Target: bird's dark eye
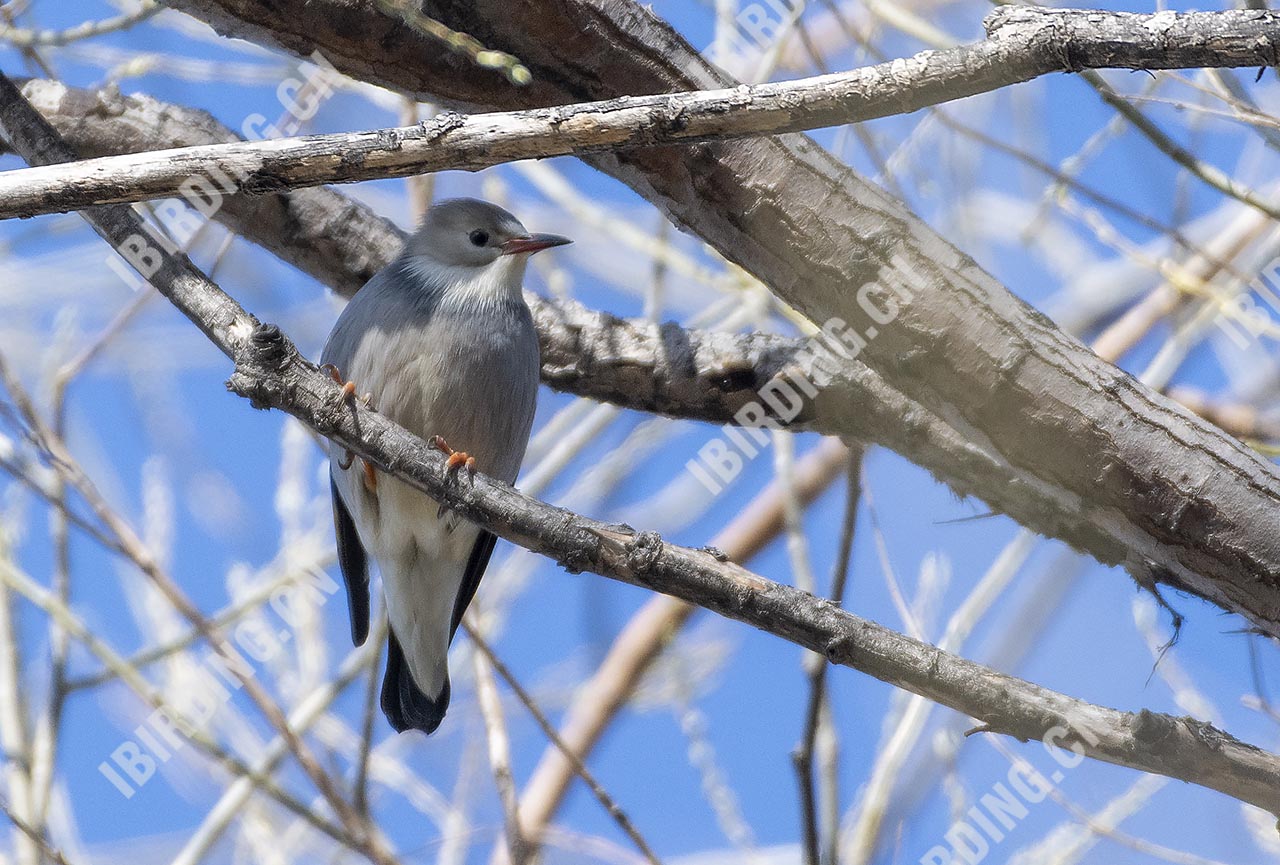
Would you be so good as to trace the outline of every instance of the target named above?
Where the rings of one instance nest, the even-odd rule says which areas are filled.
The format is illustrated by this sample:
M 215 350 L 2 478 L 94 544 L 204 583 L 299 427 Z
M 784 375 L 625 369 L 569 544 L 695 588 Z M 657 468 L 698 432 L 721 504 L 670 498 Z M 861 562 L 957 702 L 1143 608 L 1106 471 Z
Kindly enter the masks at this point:
M 471 243 L 478 247 L 483 247 L 489 242 L 489 234 L 483 230 L 477 229 L 470 232 L 469 237 Z

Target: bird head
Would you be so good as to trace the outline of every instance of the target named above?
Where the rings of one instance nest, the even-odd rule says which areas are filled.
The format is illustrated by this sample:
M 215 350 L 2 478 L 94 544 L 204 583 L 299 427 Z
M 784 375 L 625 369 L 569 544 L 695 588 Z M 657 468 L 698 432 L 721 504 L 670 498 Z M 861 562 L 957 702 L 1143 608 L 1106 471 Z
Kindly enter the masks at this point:
M 442 201 L 429 209 L 421 227 L 409 240 L 406 251 L 410 264 L 425 278 L 483 294 L 519 296 L 528 256 L 541 250 L 570 243 L 570 239 L 556 235 L 531 233 L 508 211 L 494 204 L 474 199 L 459 198 Z

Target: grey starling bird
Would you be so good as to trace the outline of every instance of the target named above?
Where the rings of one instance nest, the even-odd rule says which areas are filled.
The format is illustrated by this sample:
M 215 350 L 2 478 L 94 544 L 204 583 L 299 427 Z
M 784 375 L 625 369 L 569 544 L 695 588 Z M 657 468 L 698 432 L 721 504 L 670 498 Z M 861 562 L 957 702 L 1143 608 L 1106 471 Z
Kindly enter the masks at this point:
M 516 480 L 534 418 L 539 372 L 539 349 L 531 314 L 522 297 L 522 281 L 530 254 L 571 241 L 555 235 L 529 233 L 513 215 L 492 203 L 457 198 L 434 205 L 397 259 L 373 277 L 349 302 L 331 332 L 321 360 L 348 393 L 367 391 L 375 410 L 448 452 L 450 469 L 476 469 L 508 483 Z M 446 653 L 494 549 L 495 536 L 448 513 L 421 492 L 352 458 L 340 445 L 330 443 L 331 480 L 339 562 L 348 592 L 353 642 L 361 646 L 368 636 L 370 608 L 368 554 L 379 564 L 390 627 L 387 665 L 381 695 L 381 707 L 395 730 L 418 729 L 431 734 L 440 724 L 451 698 Z

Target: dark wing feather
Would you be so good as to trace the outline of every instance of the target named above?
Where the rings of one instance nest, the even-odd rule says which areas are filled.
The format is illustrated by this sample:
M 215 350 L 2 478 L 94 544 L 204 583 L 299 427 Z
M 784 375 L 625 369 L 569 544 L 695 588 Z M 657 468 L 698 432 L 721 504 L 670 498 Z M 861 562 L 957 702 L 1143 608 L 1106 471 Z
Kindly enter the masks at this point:
M 457 629 L 466 610 L 473 598 L 493 552 L 497 538 L 494 534 L 486 530 L 481 530 L 472 548 L 462 582 L 454 605 L 450 635 L 451 640 Z
M 389 722 L 398 733 L 411 729 L 418 729 L 429 735 L 437 729 L 444 717 L 449 704 L 451 688 L 447 674 L 440 693 L 434 698 L 429 697 L 417 685 L 412 677 L 401 647 L 393 629 L 388 634 L 388 656 L 381 694 L 381 706 Z
M 370 616 L 370 599 L 368 561 L 367 554 L 361 543 L 353 520 L 341 497 L 331 472 L 331 489 L 338 559 L 348 594 L 352 642 L 357 646 L 363 645 L 368 636 Z

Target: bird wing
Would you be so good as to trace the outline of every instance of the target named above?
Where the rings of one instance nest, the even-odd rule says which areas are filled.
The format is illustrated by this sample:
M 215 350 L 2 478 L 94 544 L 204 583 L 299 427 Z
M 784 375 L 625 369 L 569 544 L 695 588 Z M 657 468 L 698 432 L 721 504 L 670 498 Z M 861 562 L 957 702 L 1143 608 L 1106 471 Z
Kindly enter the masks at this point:
M 341 496 L 331 469 L 331 490 L 338 558 L 348 596 L 351 634 L 354 645 L 362 646 L 368 637 L 370 614 L 370 599 L 368 561 L 367 554 L 360 540 L 354 521 Z
M 387 662 L 380 700 L 383 711 L 393 728 L 398 732 L 404 732 L 409 729 L 417 729 L 429 735 L 437 729 L 444 717 L 449 703 L 451 690 L 449 680 L 445 678 L 442 691 L 434 699 L 425 694 L 413 679 L 402 648 L 393 630 L 388 630 Z
M 450 634 L 450 642 L 459 626 L 464 613 L 474 597 L 492 554 L 497 538 L 492 532 L 481 529 L 473 545 L 459 589 L 454 602 Z

